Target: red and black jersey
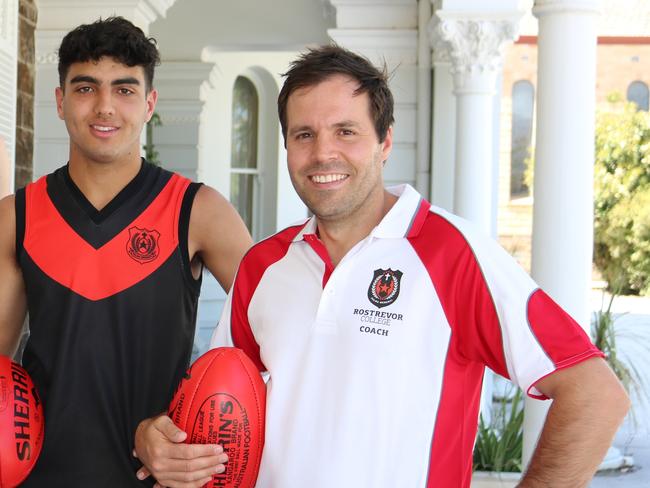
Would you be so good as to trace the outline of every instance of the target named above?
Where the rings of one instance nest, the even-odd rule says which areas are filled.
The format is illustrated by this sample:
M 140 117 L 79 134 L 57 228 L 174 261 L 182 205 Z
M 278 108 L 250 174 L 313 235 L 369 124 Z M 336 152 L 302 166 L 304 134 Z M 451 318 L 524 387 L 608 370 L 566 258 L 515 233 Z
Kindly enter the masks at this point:
M 190 360 L 196 318 L 200 281 L 192 277 L 187 246 L 190 213 L 193 199 L 200 185 L 143 161 L 139 174 L 102 210 L 96 210 L 71 180 L 66 166 L 18 191 L 16 195 L 17 255 L 23 274 L 28 302 L 30 336 L 23 355 L 23 364 L 32 377 L 43 401 L 45 412 L 45 442 L 39 460 L 23 487 L 132 487 L 151 485 L 137 480 L 134 474 L 141 464 L 132 455 L 135 429 L 141 420 L 165 411 L 175 388 Z

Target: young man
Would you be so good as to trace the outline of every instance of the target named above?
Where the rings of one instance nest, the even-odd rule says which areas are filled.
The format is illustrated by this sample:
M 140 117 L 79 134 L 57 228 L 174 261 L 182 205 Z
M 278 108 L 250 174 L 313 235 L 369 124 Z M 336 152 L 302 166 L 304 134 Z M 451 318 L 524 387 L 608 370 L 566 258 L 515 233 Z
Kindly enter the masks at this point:
M 25 315 L 28 310 L 30 333 L 22 361 L 34 381 L 45 407 L 45 442 L 34 470 L 22 487 L 135 487 L 144 485 L 134 476 L 140 462 L 132 456 L 134 435 L 138 422 L 166 410 L 174 389 L 190 360 L 203 264 L 228 291 L 238 263 L 252 240 L 233 207 L 215 191 L 143 161 L 140 156 L 140 137 L 143 126 L 152 116 L 158 95 L 152 85 L 154 68 L 160 58 L 154 41 L 128 21 L 118 17 L 80 26 L 66 35 L 59 50 L 60 87 L 56 88 L 57 112 L 66 125 L 70 140 L 68 164 L 0 201 L 0 353 L 14 355 Z M 226 459 L 220 446 L 185 447 L 180 456 L 196 456 L 215 470 L 223 470 Z M 185 461 L 178 459 L 174 465 L 179 471 L 185 470 Z
M 469 487 L 483 373 L 486 366 L 514 381 L 532 397 L 554 399 L 538 448 L 521 487 L 586 487 L 629 406 L 621 385 L 578 324 L 559 308 L 494 242 L 478 234 L 469 223 L 430 205 L 408 185 L 384 189 L 382 169 L 392 149 L 393 100 L 385 76 L 363 58 L 334 45 L 311 50 L 292 64 L 279 97 L 279 114 L 287 149 L 289 170 L 295 189 L 315 216 L 254 246 L 243 259 L 211 345 L 234 345 L 245 350 L 260 368 L 269 373 L 265 444 L 257 487 L 307 488 Z

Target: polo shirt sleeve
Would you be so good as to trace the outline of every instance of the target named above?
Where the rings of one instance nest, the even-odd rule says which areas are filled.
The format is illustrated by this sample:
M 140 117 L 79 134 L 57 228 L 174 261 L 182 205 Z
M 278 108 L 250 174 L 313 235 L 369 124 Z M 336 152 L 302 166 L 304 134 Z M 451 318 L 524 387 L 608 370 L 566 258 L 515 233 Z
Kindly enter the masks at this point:
M 231 318 L 232 296 L 232 289 L 231 289 L 224 304 L 221 316 L 217 325 L 213 332 L 210 343 L 210 349 L 221 347 L 234 347 L 231 330 Z
M 534 386 L 539 380 L 557 370 L 571 366 L 591 357 L 603 355 L 593 344 L 580 325 L 542 290 L 505 250 L 491 239 L 478 234 L 472 228 L 465 228 L 463 233 L 469 247 L 463 259 L 464 265 L 457 275 L 456 295 L 471 311 L 460 315 L 454 334 L 458 351 L 468 359 L 482 362 L 498 373 L 508 378 L 534 398 L 547 399 Z
M 247 285 L 245 266 L 243 261 L 225 302 L 221 317 L 211 339 L 210 348 L 227 346 L 240 348 L 245 352 L 262 373 L 266 368 L 260 358 L 260 348 L 256 341 L 248 319 L 248 306 L 251 294 Z

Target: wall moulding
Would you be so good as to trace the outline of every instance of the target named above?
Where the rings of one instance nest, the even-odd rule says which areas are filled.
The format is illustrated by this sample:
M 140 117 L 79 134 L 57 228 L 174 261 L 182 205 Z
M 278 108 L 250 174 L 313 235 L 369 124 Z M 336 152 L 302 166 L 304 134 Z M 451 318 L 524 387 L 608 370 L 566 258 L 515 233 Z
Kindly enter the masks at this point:
M 538 17 L 551 14 L 576 13 L 597 15 L 600 11 L 600 2 L 596 0 L 536 0 L 532 10 L 534 15 Z
M 147 32 L 149 24 L 159 17 L 164 17 L 168 9 L 174 4 L 176 0 L 120 0 L 120 2 L 108 2 L 101 0 L 38 0 L 38 29 L 69 29 L 81 24 L 91 22 L 100 17 L 104 18 L 114 15 L 121 15 L 131 20 Z

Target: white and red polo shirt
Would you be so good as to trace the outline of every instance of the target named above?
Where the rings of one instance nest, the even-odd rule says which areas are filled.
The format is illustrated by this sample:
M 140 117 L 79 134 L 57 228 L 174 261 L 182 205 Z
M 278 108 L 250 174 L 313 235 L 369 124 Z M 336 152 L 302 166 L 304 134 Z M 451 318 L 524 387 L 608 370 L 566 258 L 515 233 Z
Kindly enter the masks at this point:
M 476 233 L 466 221 L 433 207 L 408 185 L 389 189 L 400 197 L 378 226 L 333 268 L 325 247 L 316 234 L 316 219 L 284 230 L 254 246 L 243 259 L 211 346 L 234 345 L 246 351 L 262 371 L 269 373 L 265 445 L 257 488 L 320 488 L 469 487 L 482 379 L 485 365 L 516 383 L 532 396 L 542 397 L 533 385 L 546 374 L 601 354 L 574 320 L 557 306 L 497 243 Z

